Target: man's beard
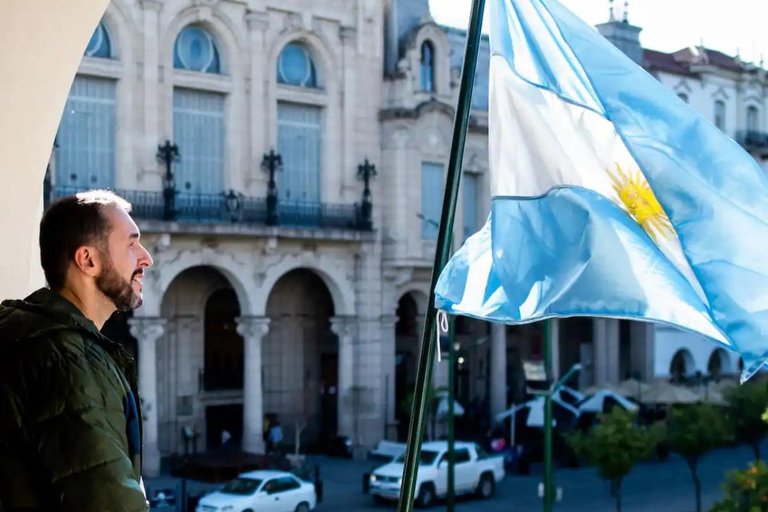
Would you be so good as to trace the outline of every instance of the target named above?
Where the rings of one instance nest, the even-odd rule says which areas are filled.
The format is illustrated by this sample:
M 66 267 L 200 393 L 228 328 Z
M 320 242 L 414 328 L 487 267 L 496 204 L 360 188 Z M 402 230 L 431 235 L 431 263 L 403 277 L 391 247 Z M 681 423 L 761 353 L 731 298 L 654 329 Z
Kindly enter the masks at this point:
M 129 280 L 124 279 L 117 271 L 112 262 L 111 258 L 102 253 L 103 268 L 101 273 L 96 279 L 96 286 L 107 298 L 111 300 L 117 310 L 122 312 L 133 310 L 141 306 L 142 302 L 142 298 L 140 294 L 134 292 L 132 285 L 132 281 L 134 276 L 141 273 L 141 269 L 134 272 Z

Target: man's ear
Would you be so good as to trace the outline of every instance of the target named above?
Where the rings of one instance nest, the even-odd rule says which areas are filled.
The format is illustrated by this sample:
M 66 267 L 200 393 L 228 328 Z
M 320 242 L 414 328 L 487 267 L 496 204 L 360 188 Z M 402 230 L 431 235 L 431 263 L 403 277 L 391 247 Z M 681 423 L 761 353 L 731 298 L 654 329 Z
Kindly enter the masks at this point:
M 91 277 L 97 277 L 101 271 L 101 264 L 99 251 L 94 246 L 81 246 L 75 251 L 74 258 L 74 264 L 78 269 L 78 270 Z

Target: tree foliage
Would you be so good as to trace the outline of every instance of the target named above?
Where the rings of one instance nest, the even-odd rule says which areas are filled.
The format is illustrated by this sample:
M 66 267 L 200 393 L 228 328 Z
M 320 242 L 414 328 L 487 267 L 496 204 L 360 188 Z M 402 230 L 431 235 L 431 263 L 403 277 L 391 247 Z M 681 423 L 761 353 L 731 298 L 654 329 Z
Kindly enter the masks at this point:
M 701 460 L 705 455 L 726 444 L 732 439 L 732 432 L 731 427 L 721 411 L 709 404 L 696 404 L 687 406 L 673 407 L 670 411 L 667 419 L 666 440 L 672 451 L 677 452 L 686 462 L 690 470 L 694 484 L 696 497 L 696 511 L 701 512 L 701 484 L 698 474 L 698 467 Z
M 756 461 L 760 459 L 760 443 L 768 432 L 768 424 L 762 419 L 768 405 L 768 382 L 764 381 L 750 381 L 740 386 L 734 387 L 726 392 L 726 399 L 728 403 L 728 410 L 736 438 L 741 441 L 748 444 L 753 450 Z
M 710 512 L 768 512 L 768 469 L 764 463 L 756 460 L 748 469 L 730 472 L 723 487 L 724 493 L 724 498 L 713 506 Z
M 569 438 L 569 444 L 578 456 L 589 464 L 597 467 L 600 476 L 610 483 L 611 493 L 616 501 L 617 512 L 622 511 L 621 488 L 623 480 L 637 463 L 650 457 L 662 436 L 659 426 L 635 426 L 633 414 L 619 407 L 614 407 L 612 411 L 599 417 L 600 421 L 585 434 L 580 432 Z

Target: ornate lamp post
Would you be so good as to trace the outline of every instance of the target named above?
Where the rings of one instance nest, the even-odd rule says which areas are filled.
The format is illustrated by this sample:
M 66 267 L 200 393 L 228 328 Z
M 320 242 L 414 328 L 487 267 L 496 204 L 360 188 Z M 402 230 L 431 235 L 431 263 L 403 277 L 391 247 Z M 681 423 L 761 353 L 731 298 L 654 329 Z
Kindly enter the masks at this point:
M 277 189 L 275 177 L 275 173 L 281 170 L 282 166 L 282 160 L 281 155 L 277 153 L 272 149 L 268 154 L 264 154 L 261 166 L 263 170 L 269 173 L 269 177 L 267 199 L 267 215 L 266 224 L 269 226 L 276 226 L 279 222 Z
M 163 219 L 167 221 L 175 220 L 177 212 L 175 206 L 176 193 L 175 178 L 173 171 L 173 162 L 180 160 L 179 148 L 176 144 L 172 144 L 169 140 L 166 140 L 164 145 L 159 145 L 156 156 L 158 160 L 166 165 L 166 173 L 164 179 L 164 185 L 163 196 L 164 200 Z
M 371 164 L 367 158 L 365 158 L 364 163 L 358 166 L 358 178 L 362 179 L 364 183 L 364 188 L 361 209 L 360 228 L 369 231 L 373 229 L 372 218 L 372 204 L 370 186 L 370 180 L 377 175 L 375 165 Z

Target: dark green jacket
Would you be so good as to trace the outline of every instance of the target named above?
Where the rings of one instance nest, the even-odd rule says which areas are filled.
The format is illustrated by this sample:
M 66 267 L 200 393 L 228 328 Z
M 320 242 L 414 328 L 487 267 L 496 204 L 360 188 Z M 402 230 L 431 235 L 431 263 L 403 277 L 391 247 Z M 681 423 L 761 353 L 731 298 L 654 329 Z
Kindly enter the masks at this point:
M 50 290 L 40 289 L 23 301 L 4 301 L 0 308 L 0 510 L 11 511 L 135 512 L 149 510 L 141 483 L 141 426 L 135 362 L 120 346 L 107 338 L 70 302 Z

